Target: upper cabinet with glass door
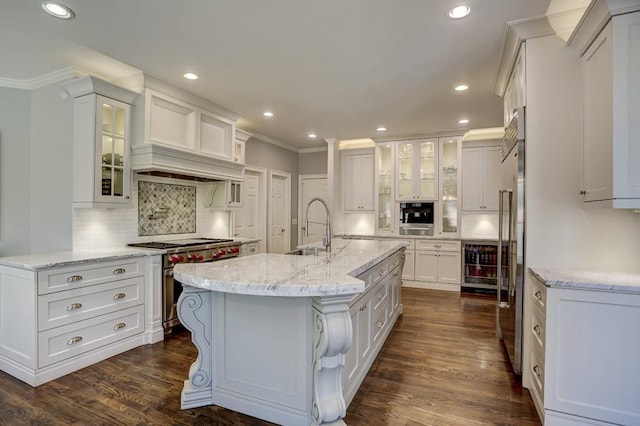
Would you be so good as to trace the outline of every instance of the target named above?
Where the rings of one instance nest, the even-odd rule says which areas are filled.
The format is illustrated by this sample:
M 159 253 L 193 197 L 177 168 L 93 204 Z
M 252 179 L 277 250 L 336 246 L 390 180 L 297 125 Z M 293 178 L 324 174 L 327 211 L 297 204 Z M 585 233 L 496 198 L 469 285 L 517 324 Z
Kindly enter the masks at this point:
M 130 201 L 131 172 L 130 167 L 130 129 L 131 105 L 137 95 L 132 92 L 91 76 L 87 76 L 62 85 L 66 94 L 74 98 L 74 207 L 100 207 L 111 208 L 128 206 Z
M 438 200 L 437 185 L 437 157 L 438 143 L 437 139 L 419 139 L 417 140 L 408 140 L 396 142 L 396 150 L 397 166 L 395 178 L 396 190 L 396 199 L 400 201 Z
M 394 229 L 396 208 L 394 206 L 394 194 L 393 181 L 395 160 L 394 157 L 393 143 L 389 142 L 376 143 L 376 151 L 375 155 L 376 161 L 376 171 L 375 175 L 376 181 L 376 234 L 394 233 Z
M 458 172 L 461 156 L 461 138 L 457 136 L 453 137 L 439 138 L 439 175 L 440 211 L 439 218 L 440 222 L 437 231 L 440 236 L 454 236 L 458 235 L 460 226 L 460 219 L 458 213 L 459 209 L 460 189 L 460 175 Z

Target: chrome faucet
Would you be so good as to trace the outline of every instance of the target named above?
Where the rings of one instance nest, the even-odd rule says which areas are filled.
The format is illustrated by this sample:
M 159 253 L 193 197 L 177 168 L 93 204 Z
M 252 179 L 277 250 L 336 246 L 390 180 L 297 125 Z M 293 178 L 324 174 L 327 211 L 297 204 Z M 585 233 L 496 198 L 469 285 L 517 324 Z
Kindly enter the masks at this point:
M 318 201 L 323 205 L 327 213 L 326 234 L 323 238 L 323 246 L 327 252 L 331 252 L 331 214 L 328 206 L 325 200 L 319 197 L 313 197 L 309 202 L 306 207 L 305 216 L 305 236 L 309 236 L 309 219 L 308 215 L 309 211 L 309 208 L 313 202 Z

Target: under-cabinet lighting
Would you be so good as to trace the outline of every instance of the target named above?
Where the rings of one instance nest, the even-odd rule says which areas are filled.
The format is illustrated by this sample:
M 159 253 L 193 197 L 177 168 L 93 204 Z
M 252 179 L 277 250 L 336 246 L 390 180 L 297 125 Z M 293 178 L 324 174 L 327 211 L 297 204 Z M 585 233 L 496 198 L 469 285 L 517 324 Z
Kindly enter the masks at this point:
M 52 16 L 63 19 L 70 19 L 74 17 L 75 13 L 71 9 L 64 5 L 54 2 L 47 1 L 42 3 L 42 7 L 44 11 Z
M 265 111 L 263 114 L 263 116 L 268 117 L 273 117 L 274 115 L 274 113 L 269 111 Z
M 469 89 L 469 86 L 464 84 L 460 84 L 454 88 L 454 90 L 459 92 L 461 91 L 465 91 Z
M 194 80 L 198 79 L 198 75 L 194 73 L 190 72 L 187 72 L 183 74 L 183 76 L 184 78 L 190 80 Z
M 449 15 L 451 18 L 456 19 L 462 18 L 466 16 L 470 13 L 470 7 L 465 5 L 455 7 L 449 11 Z

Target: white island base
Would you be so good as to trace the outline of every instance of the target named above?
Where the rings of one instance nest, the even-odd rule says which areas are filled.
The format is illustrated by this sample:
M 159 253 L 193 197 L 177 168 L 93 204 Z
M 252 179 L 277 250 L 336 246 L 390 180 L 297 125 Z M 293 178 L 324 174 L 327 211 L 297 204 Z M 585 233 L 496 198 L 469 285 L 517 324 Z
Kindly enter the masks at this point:
M 235 261 L 225 262 L 226 272 L 219 269 L 223 266 L 180 268 L 176 278 L 185 284 L 177 307 L 182 324 L 192 333 L 192 339 L 198 350 L 198 357 L 189 370 L 189 379 L 184 382 L 181 407 L 185 409 L 213 404 L 283 425 L 342 424 L 347 408 L 401 312 L 400 293 L 400 275 L 404 253 L 401 243 L 383 243 L 382 260 L 379 250 L 357 268 L 340 256 L 348 255 L 351 240 L 340 253 L 316 256 L 257 255 L 251 257 L 253 262 L 295 262 L 294 269 L 302 267 L 305 283 L 304 290 L 295 287 L 296 278 L 284 272 L 278 285 L 263 283 L 262 294 L 253 287 L 252 294 L 230 293 L 230 282 L 221 277 L 200 282 L 199 277 L 228 273 L 231 268 L 238 267 L 245 271 L 258 267 Z M 354 273 L 358 277 L 347 276 L 342 288 L 335 278 L 338 266 Z M 311 283 L 320 268 L 326 282 L 316 287 Z M 356 283 L 362 289 L 339 294 Z M 321 286 L 327 295 L 303 295 L 316 292 Z M 268 289 L 288 296 L 268 295 Z M 213 290 L 223 284 L 227 291 Z M 358 242 L 353 246 L 362 249 L 362 245 Z M 335 290 L 327 290 L 332 282 Z M 192 287 L 197 281 L 202 287 Z

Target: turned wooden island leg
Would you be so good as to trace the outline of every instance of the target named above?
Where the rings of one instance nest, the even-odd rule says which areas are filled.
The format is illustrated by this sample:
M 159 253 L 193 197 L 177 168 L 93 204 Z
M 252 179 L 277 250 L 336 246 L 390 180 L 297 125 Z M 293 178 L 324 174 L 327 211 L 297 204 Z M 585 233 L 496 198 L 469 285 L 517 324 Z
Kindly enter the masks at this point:
M 213 352 L 211 339 L 212 335 L 212 291 L 192 287 L 184 286 L 183 291 L 179 298 L 177 305 L 178 309 L 178 316 L 183 326 L 191 332 L 193 342 L 197 348 L 198 352 L 197 358 L 189 369 L 189 379 L 185 380 L 181 396 L 181 409 L 186 409 L 204 406 L 213 404 L 213 364 L 212 360 Z
M 338 296 L 314 298 L 313 305 L 314 344 L 313 379 L 313 424 L 344 424 L 343 418 L 346 414 L 346 403 L 343 395 L 342 376 L 345 363 L 345 356 L 352 343 L 353 332 L 351 318 L 349 312 L 349 305 L 352 295 Z

